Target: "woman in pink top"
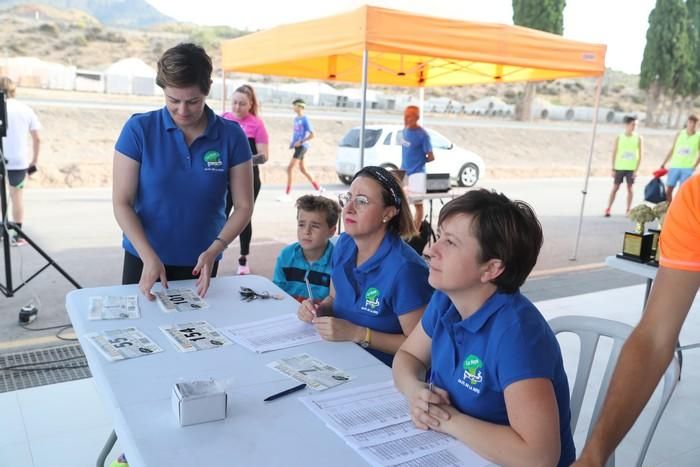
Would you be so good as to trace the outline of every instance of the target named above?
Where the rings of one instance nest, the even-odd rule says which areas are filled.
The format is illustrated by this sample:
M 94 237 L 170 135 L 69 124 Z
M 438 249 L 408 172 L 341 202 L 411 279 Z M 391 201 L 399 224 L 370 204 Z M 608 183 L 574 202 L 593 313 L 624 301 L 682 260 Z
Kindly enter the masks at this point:
M 225 112 L 222 117 L 239 123 L 248 138 L 253 156 L 254 198 L 257 199 L 261 186 L 258 164 L 264 164 L 268 159 L 269 138 L 263 122 L 257 115 L 258 111 L 258 102 L 253 88 L 248 85 L 242 85 L 235 90 L 232 99 L 232 112 Z M 250 222 L 240 234 L 240 255 L 237 275 L 251 274 L 247 261 L 252 235 L 252 226 Z M 226 213 L 230 213 L 232 206 L 230 191 L 227 197 Z

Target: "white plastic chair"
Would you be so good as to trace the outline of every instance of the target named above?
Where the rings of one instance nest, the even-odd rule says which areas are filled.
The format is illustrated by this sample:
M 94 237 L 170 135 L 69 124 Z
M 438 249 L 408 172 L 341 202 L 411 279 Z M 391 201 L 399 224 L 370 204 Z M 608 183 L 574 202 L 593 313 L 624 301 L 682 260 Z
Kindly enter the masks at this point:
M 597 420 L 604 401 L 613 372 L 623 345 L 634 328 L 627 324 L 602 318 L 582 316 L 560 316 L 548 321 L 555 334 L 569 332 L 577 335 L 580 341 L 580 351 L 575 379 L 570 401 L 571 419 L 571 431 L 575 432 L 598 343 L 601 336 L 613 339 L 613 345 L 595 402 L 593 413 L 586 437 L 587 441 Z M 665 409 L 678 381 L 680 370 L 676 356 L 664 373 L 661 399 L 652 420 L 635 465 L 641 467 L 659 421 Z M 606 463 L 606 467 L 614 467 L 614 452 Z

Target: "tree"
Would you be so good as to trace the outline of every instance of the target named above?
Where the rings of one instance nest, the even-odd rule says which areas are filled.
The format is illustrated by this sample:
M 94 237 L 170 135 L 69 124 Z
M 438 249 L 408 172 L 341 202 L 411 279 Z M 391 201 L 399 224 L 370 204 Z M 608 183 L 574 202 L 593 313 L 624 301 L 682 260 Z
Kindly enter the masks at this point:
M 513 14 L 513 24 L 561 35 L 563 34 L 563 11 L 566 4 L 566 0 L 512 0 Z M 532 112 L 532 103 L 534 99 L 536 90 L 536 84 L 528 82 L 525 86 L 524 94 L 520 102 L 516 113 L 519 120 L 530 120 Z
M 693 22 L 683 0 L 657 0 L 655 7 L 649 15 L 649 26 L 646 36 L 647 40 L 641 65 L 639 87 L 647 91 L 647 123 L 653 125 L 658 123 L 659 117 L 656 112 L 660 99 L 664 97 L 669 100 L 671 107 L 677 97 L 690 95 L 696 86 L 695 60 L 694 56 L 695 42 Z M 697 11 L 695 2 L 691 2 L 694 15 Z

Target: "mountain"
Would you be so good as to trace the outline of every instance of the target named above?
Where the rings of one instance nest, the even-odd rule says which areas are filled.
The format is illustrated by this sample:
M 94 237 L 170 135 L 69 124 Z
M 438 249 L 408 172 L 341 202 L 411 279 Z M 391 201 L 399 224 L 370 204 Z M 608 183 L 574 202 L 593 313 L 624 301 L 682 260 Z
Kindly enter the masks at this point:
M 0 0 L 0 11 L 19 6 L 46 5 L 61 10 L 79 10 L 89 14 L 105 25 L 129 28 L 145 28 L 155 25 L 174 23 L 174 19 L 164 15 L 144 0 L 42 0 L 36 1 L 8 0 Z

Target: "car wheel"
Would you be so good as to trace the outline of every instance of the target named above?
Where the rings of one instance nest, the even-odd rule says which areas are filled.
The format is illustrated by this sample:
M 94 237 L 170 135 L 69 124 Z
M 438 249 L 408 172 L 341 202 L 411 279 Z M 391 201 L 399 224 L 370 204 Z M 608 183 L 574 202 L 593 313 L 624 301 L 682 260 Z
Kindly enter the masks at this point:
M 471 163 L 467 163 L 462 166 L 459 172 L 458 177 L 458 182 L 459 186 L 466 187 L 470 187 L 474 186 L 477 182 L 479 178 L 479 169 L 475 164 Z
M 350 176 L 339 174 L 338 173 L 338 177 L 341 182 L 346 185 L 350 185 L 352 181 L 352 177 Z

